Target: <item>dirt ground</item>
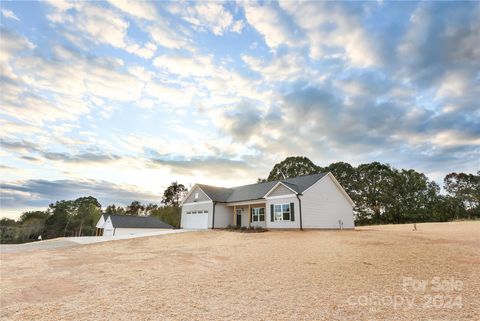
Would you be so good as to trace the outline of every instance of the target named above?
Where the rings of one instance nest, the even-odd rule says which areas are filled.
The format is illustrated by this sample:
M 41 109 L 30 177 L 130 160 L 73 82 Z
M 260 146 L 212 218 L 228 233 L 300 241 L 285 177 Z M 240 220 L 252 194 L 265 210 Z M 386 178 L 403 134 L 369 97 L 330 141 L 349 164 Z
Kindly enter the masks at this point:
M 1 320 L 8 320 L 299 320 L 416 320 L 420 321 L 447 320 L 480 320 L 480 222 L 453 222 L 455 223 L 418 224 L 418 231 L 412 231 L 412 225 L 362 227 L 354 231 L 272 231 L 254 234 L 220 231 L 195 232 L 117 241 L 66 248 L 1 254 Z

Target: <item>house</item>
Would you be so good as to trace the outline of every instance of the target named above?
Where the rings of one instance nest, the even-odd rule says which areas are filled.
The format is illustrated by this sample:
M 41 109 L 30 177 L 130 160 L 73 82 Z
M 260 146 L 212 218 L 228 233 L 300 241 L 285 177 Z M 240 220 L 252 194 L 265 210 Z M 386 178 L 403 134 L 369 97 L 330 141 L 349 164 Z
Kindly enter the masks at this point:
M 353 209 L 354 203 L 332 174 L 328 172 L 269 182 L 246 185 L 231 188 L 217 187 L 199 184 L 194 185 L 182 203 L 181 222 L 181 227 L 187 229 L 225 228 L 231 224 L 240 227 L 259 226 L 270 229 L 354 229 Z
M 165 229 L 174 229 L 171 225 L 165 223 L 156 217 L 148 216 L 115 215 L 107 214 L 103 214 L 97 223 L 97 235 L 109 236 L 130 235 L 135 235 L 156 232 Z

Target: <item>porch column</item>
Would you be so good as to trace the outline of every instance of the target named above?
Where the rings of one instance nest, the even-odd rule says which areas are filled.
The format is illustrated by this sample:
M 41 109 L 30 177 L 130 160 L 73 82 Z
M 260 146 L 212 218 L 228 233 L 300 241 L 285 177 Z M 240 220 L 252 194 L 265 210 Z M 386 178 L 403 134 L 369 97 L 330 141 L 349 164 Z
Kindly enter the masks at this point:
M 233 208 L 233 218 L 232 225 L 235 226 L 236 226 L 236 205 L 234 205 Z

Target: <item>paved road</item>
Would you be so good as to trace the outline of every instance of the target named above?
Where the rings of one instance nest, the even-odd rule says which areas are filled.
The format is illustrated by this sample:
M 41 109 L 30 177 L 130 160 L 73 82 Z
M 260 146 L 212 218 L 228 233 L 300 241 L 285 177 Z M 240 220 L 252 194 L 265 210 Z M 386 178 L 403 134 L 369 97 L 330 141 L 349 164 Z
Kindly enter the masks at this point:
M 165 230 L 137 235 L 125 235 L 112 237 L 102 236 L 97 237 L 93 236 L 60 238 L 21 244 L 0 244 L 0 253 L 14 253 L 38 250 L 46 250 L 71 247 L 85 244 L 89 244 L 124 239 L 143 237 L 164 235 L 187 232 L 192 230 L 185 230 L 180 229 L 176 230 Z

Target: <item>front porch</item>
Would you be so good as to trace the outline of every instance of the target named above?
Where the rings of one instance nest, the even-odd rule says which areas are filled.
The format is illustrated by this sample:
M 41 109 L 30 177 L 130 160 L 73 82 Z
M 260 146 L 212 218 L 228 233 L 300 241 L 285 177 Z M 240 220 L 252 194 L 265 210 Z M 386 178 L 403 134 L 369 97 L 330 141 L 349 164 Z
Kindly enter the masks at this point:
M 261 227 L 266 228 L 266 222 L 267 216 L 266 205 L 265 200 L 260 200 L 256 201 L 246 202 L 241 202 L 230 204 L 228 206 L 232 214 L 231 225 L 238 227 Z

